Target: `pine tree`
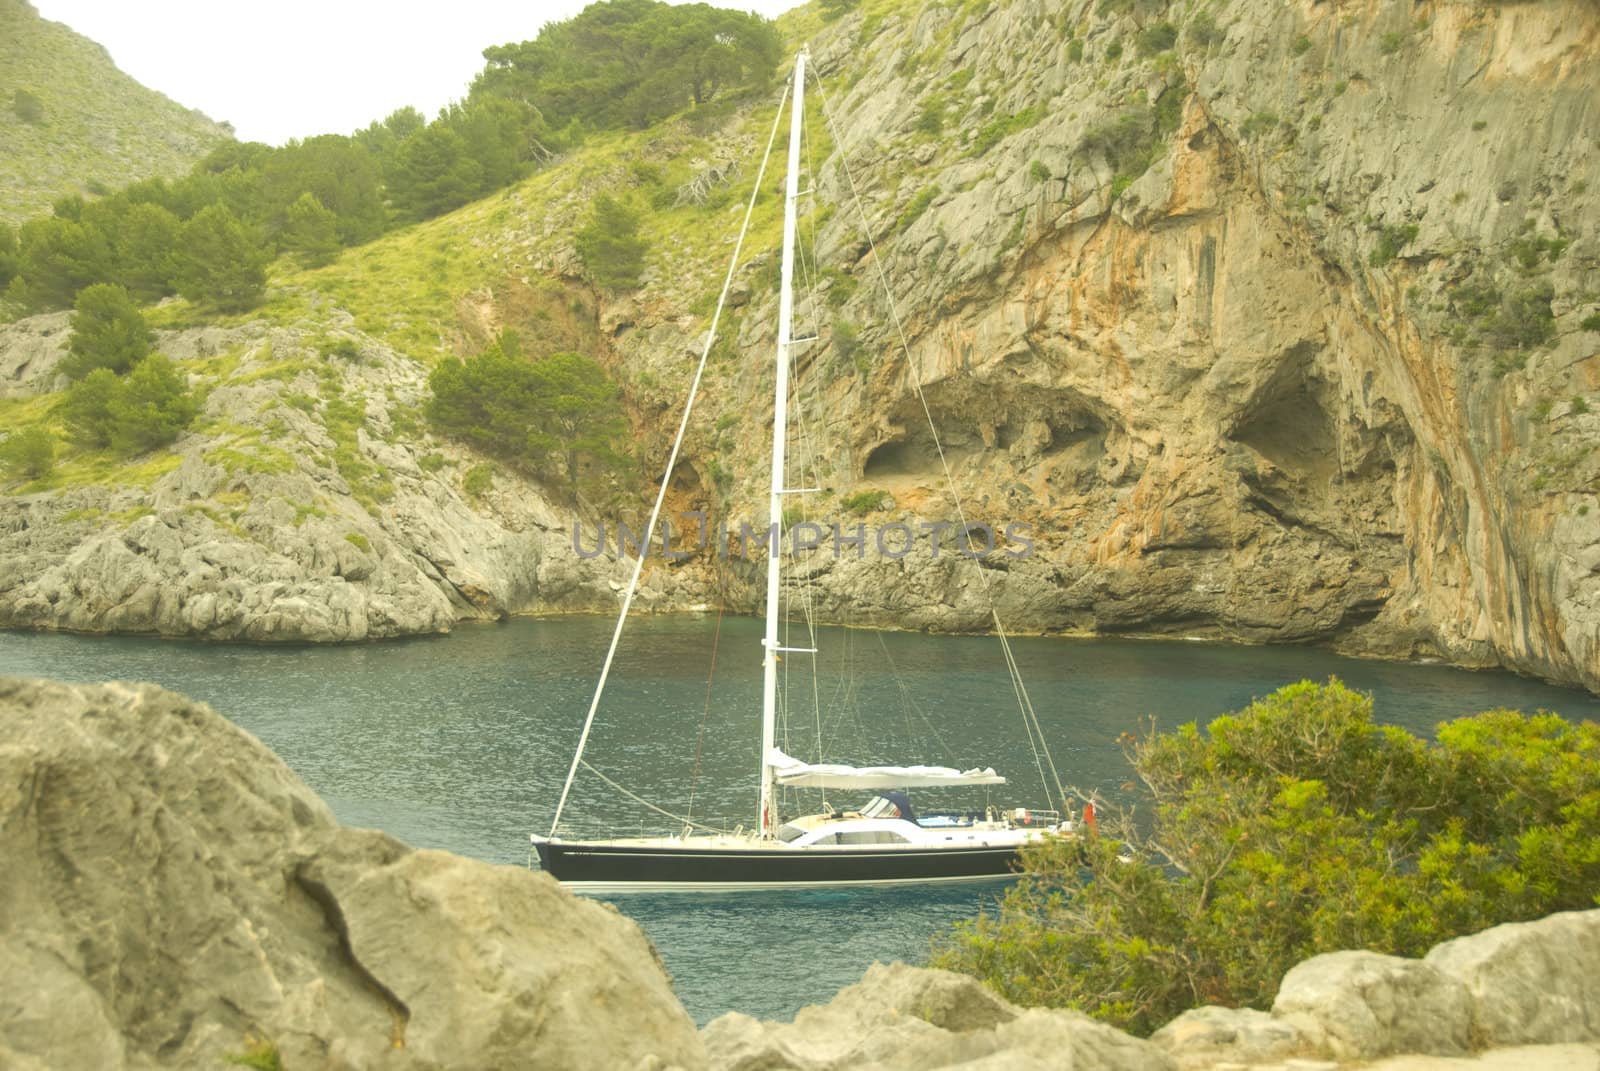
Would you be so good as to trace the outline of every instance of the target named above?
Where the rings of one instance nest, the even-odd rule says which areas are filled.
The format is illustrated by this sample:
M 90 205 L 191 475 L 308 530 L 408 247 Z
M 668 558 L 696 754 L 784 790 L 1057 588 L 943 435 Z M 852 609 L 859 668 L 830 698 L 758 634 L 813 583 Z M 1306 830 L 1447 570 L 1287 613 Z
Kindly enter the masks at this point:
M 577 252 L 598 285 L 617 289 L 638 287 L 649 245 L 638 233 L 638 216 L 625 205 L 605 193 L 596 198 L 590 221 L 577 233 L 575 241 Z
M 242 311 L 258 304 L 265 291 L 267 250 L 252 229 L 241 223 L 229 209 L 221 204 L 212 204 L 199 212 L 184 225 L 180 234 L 181 248 L 177 279 L 179 293 L 191 302 L 212 306 L 221 311 Z
M 48 431 L 40 426 L 12 433 L 0 441 L 0 471 L 4 471 L 13 478 L 28 479 L 41 479 L 47 477 L 53 469 L 54 455 L 54 442 Z
M 70 308 L 78 291 L 92 283 L 104 281 L 109 277 L 111 262 L 110 248 L 105 235 L 98 228 L 76 220 L 52 216 L 30 220 L 23 224 L 20 234 L 20 263 L 17 273 L 21 279 L 20 296 L 29 309 L 36 311 Z
M 340 249 L 337 217 L 310 191 L 304 193 L 287 209 L 285 227 L 282 237 L 283 248 L 298 254 L 303 263 L 312 267 L 322 266 L 332 261 Z
M 125 455 L 142 453 L 170 443 L 192 422 L 199 407 L 188 391 L 185 377 L 170 360 L 159 354 L 152 354 L 135 367 L 123 383 L 111 436 L 111 445 Z
M 121 196 L 95 203 L 90 218 L 96 220 L 108 239 L 111 256 L 110 276 L 127 289 L 131 297 L 142 303 L 154 302 L 175 292 L 173 280 L 176 271 L 180 221 L 171 211 L 161 205 L 152 203 L 131 203 Z
M 481 190 L 483 167 L 468 155 L 465 140 L 444 121 L 436 121 L 400 145 L 388 180 L 390 192 L 397 208 L 409 218 L 418 220 L 432 218 L 468 202 Z
M 106 369 L 119 374 L 132 368 L 147 356 L 150 350 L 151 336 L 144 318 L 123 287 L 114 284 L 98 283 L 85 288 L 77 295 L 68 355 L 61 363 L 60 370 L 74 381 L 82 379 L 96 369 Z

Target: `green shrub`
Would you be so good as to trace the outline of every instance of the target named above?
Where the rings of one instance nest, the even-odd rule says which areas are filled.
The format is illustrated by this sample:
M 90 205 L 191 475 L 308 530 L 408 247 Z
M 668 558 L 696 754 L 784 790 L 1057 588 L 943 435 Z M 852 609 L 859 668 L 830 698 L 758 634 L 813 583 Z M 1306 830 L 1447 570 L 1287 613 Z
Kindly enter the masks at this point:
M 1122 41 L 1118 39 L 1112 41 L 1105 50 L 1104 57 L 1107 61 L 1115 61 L 1120 59 L 1123 54 L 1124 48 Z
M 626 427 L 616 386 L 598 363 L 575 353 L 556 353 L 534 362 L 509 355 L 499 343 L 468 361 L 448 360 L 436 367 L 428 380 L 433 393 L 427 413 L 441 433 L 460 439 L 532 475 L 550 480 L 563 473 L 575 494 L 584 462 L 614 471 L 624 463 Z
M 1416 238 L 1419 228 L 1414 224 L 1386 225 L 1380 231 L 1378 245 L 1369 256 L 1369 263 L 1374 266 L 1382 266 L 1394 260 L 1402 250 Z
M 12 108 L 15 114 L 20 120 L 31 125 L 36 125 L 42 123 L 44 119 L 44 109 L 42 101 L 34 93 L 22 88 L 17 88 L 13 94 Z
M 1037 182 L 1045 182 L 1050 180 L 1052 176 L 1049 168 L 1039 160 L 1036 159 L 1031 162 L 1029 169 L 1030 177 Z
M 858 328 L 848 320 L 839 319 L 834 322 L 832 332 L 832 344 L 835 352 L 839 359 L 847 362 L 852 361 L 860 346 Z
M 1486 120 L 1481 119 L 1473 121 L 1471 128 L 1474 132 L 1480 132 L 1486 129 L 1488 124 Z
M 639 235 L 639 216 L 624 204 L 603 192 L 596 198 L 590 219 L 577 233 L 575 241 L 578 254 L 598 285 L 613 289 L 630 289 L 639 285 L 649 244 Z
M 1024 878 L 1006 894 L 997 914 L 982 916 L 945 939 L 936 964 L 974 973 L 1013 1002 L 1073 1007 L 1143 1035 L 1195 1004 L 1268 1008 L 1287 968 L 1319 952 L 1356 948 L 1416 957 L 1438 942 L 1498 923 L 1594 907 L 1600 887 L 1600 724 L 1498 710 L 1442 724 L 1433 744 L 1400 729 L 1373 725 L 1371 700 L 1334 683 L 1291 685 L 1235 714 L 1132 742 L 1129 756 L 1153 812 L 1143 831 L 1126 816 L 1101 817 L 1099 838 L 1051 840 L 1024 850 Z
M 323 266 L 331 262 L 341 247 L 337 216 L 322 204 L 313 192 L 307 191 L 287 207 L 285 226 L 279 241 L 283 249 L 297 254 L 302 263 L 309 267 Z
M 198 411 L 198 404 L 188 391 L 185 377 L 171 361 L 158 354 L 152 354 L 133 369 L 123 382 L 111 439 L 112 448 L 129 455 L 141 453 L 172 443 L 193 420 Z
M 1082 40 L 1075 38 L 1068 43 L 1067 48 L 1067 57 L 1070 62 L 1078 62 L 1082 60 L 1084 53 L 1084 45 Z
M 78 293 L 71 322 L 72 332 L 68 346 L 69 354 L 61 363 L 60 370 L 75 382 L 98 368 L 105 368 L 119 374 L 129 370 L 148 355 L 152 336 L 141 313 L 122 286 L 101 283 L 86 287 Z
M 894 500 L 889 492 L 879 489 L 864 489 L 844 496 L 840 503 L 843 509 L 854 515 L 864 516 L 885 508 Z
M 468 470 L 463 478 L 462 486 L 467 495 L 474 499 L 478 499 L 492 488 L 494 476 L 494 466 L 487 464 L 479 464 Z
M 271 255 L 254 228 L 241 223 L 227 207 L 219 203 L 204 208 L 184 224 L 180 232 L 181 255 L 177 273 L 178 292 L 189 301 L 225 312 L 243 311 L 257 305 L 265 292 L 266 267 Z
M 846 304 L 856 291 L 859 285 L 855 277 L 837 268 L 830 267 L 822 269 L 821 276 L 830 283 L 827 295 L 827 303 L 834 308 L 838 308 Z
M 131 455 L 146 452 L 174 441 L 193 420 L 198 411 L 198 404 L 188 391 L 183 374 L 167 358 L 155 353 L 142 360 L 124 380 L 105 368 L 93 370 L 69 391 L 60 409 L 70 439 L 89 448 L 113 448 L 118 454 Z
M 371 546 L 370 542 L 365 535 L 357 532 L 348 532 L 345 536 L 346 541 L 360 550 L 367 553 L 371 552 Z
M 980 128 L 968 150 L 968 156 L 978 156 L 986 153 L 998 143 L 1013 134 L 1033 127 L 1043 116 L 1044 110 L 1036 105 L 1030 105 L 1017 112 L 991 119 Z
M 0 222 L 0 299 L 3 299 L 5 290 L 16 276 L 20 262 L 20 250 L 16 232 L 8 223 Z
M 1213 16 L 1208 12 L 1200 12 L 1185 26 L 1184 35 L 1187 42 L 1193 47 L 1204 50 L 1221 41 L 1224 35 L 1217 25 Z
M 1593 332 L 1600 332 L 1600 313 L 1595 313 L 1584 318 L 1579 325 L 1581 330 Z
M 354 340 L 348 337 L 342 337 L 325 344 L 322 351 L 324 356 L 351 362 L 360 362 L 361 356 L 359 348 Z
M 1561 257 L 1570 243 L 1563 237 L 1540 237 L 1528 235 L 1522 235 L 1510 242 L 1508 248 L 1512 258 L 1524 272 L 1532 272 L 1538 269 L 1542 263 L 1547 261 L 1552 263 Z
M 1570 400 L 1570 415 L 1583 415 L 1589 412 L 1589 406 L 1585 398 L 1579 395 L 1574 395 Z
M 1279 125 L 1279 118 L 1276 113 L 1269 111 L 1257 111 L 1247 118 L 1241 127 L 1241 135 L 1248 139 L 1253 138 L 1276 129 Z
M 418 462 L 419 466 L 423 471 L 431 474 L 436 473 L 442 469 L 448 464 L 448 460 L 441 453 L 431 452 L 421 457 Z
M 246 1036 L 245 1047 L 241 1052 L 230 1052 L 223 1055 L 227 1063 L 259 1071 L 283 1071 L 280 1053 L 276 1044 L 269 1040 Z
M 1393 31 L 1384 33 L 1380 39 L 1379 52 L 1383 55 L 1391 55 L 1399 51 L 1405 43 L 1405 38 L 1403 34 Z
M 1291 45 L 1291 53 L 1296 56 L 1301 56 L 1312 48 L 1312 42 L 1309 36 L 1302 34 L 1294 39 Z
M 10 478 L 34 480 L 48 477 L 53 470 L 54 458 L 54 442 L 47 429 L 35 427 L 12 433 L 0 442 L 0 466 Z
M 895 220 L 893 227 L 893 233 L 902 232 L 924 212 L 939 194 L 941 189 L 936 185 L 931 185 L 921 189 L 910 201 Z
M 1144 173 L 1162 150 L 1164 139 L 1176 130 L 1181 120 L 1182 96 L 1177 90 L 1169 89 L 1160 96 L 1153 107 L 1133 107 L 1125 109 L 1113 118 L 1089 130 L 1080 144 L 1079 152 L 1103 154 L 1115 175 L 1127 179 L 1121 184 L 1124 189 L 1131 181 Z
M 1175 46 L 1178 36 L 1178 28 L 1169 21 L 1158 21 L 1142 28 L 1135 35 L 1136 52 L 1142 58 L 1146 58 L 1169 51 Z

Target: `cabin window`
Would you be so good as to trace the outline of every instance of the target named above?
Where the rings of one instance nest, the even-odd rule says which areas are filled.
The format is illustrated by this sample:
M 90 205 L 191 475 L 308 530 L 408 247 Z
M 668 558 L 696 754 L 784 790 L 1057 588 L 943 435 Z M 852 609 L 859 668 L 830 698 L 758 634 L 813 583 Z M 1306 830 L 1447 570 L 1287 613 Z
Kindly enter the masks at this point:
M 856 845 L 869 844 L 899 844 L 908 843 L 907 838 L 895 832 L 886 830 L 843 831 L 836 835 L 836 842 L 840 844 Z

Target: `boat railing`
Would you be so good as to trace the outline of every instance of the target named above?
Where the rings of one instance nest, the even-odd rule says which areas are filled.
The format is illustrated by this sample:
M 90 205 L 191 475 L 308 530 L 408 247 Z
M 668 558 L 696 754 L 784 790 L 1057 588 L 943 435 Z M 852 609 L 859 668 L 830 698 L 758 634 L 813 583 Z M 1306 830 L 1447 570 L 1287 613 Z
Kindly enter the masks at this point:
M 1003 811 L 1003 817 L 1013 825 L 1025 827 L 1034 826 L 1054 826 L 1061 823 L 1063 816 L 1060 811 L 1048 809 L 1016 808 Z

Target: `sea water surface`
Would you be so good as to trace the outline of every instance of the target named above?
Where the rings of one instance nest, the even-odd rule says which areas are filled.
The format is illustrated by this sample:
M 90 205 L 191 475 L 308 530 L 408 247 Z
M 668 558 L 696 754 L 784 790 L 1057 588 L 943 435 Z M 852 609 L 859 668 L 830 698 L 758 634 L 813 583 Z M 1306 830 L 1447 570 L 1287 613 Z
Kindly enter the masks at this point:
M 138 638 L 0 633 L 0 672 L 77 681 L 150 680 L 205 701 L 267 743 L 324 798 L 344 823 L 380 828 L 416 846 L 442 848 L 496 863 L 528 865 L 529 832 L 547 833 L 613 625 L 609 618 L 567 617 L 461 627 L 448 636 L 348 647 L 232 646 Z M 1373 695 L 1378 719 L 1426 734 L 1441 720 L 1494 707 L 1553 710 L 1571 718 L 1600 719 L 1597 698 L 1505 674 L 1352 660 L 1311 648 L 1244 648 L 1199 643 L 1029 638 L 1012 645 L 1064 783 L 1116 797 L 1130 776 L 1117 738 L 1236 710 L 1288 682 L 1334 676 Z M 819 735 L 829 761 L 995 766 L 1011 783 L 994 789 L 939 790 L 918 795 L 937 806 L 1043 806 L 1046 798 L 996 639 L 824 629 L 815 690 L 808 655 L 785 655 L 787 751 L 813 755 Z M 855 981 L 873 960 L 925 961 L 932 937 L 999 896 L 1005 884 L 726 894 L 633 894 L 615 900 L 654 939 L 690 1013 L 701 1023 L 728 1010 L 781 1019 Z M 760 697 L 760 624 L 749 619 L 705 617 L 642 618 L 630 623 L 587 753 L 588 762 L 628 790 L 676 814 L 749 825 L 755 813 Z M 661 821 L 587 771 L 580 771 L 561 828 L 565 836 L 663 831 Z M 849 793 L 834 793 L 834 803 L 861 802 Z M 809 646 L 797 633 L 785 645 Z

